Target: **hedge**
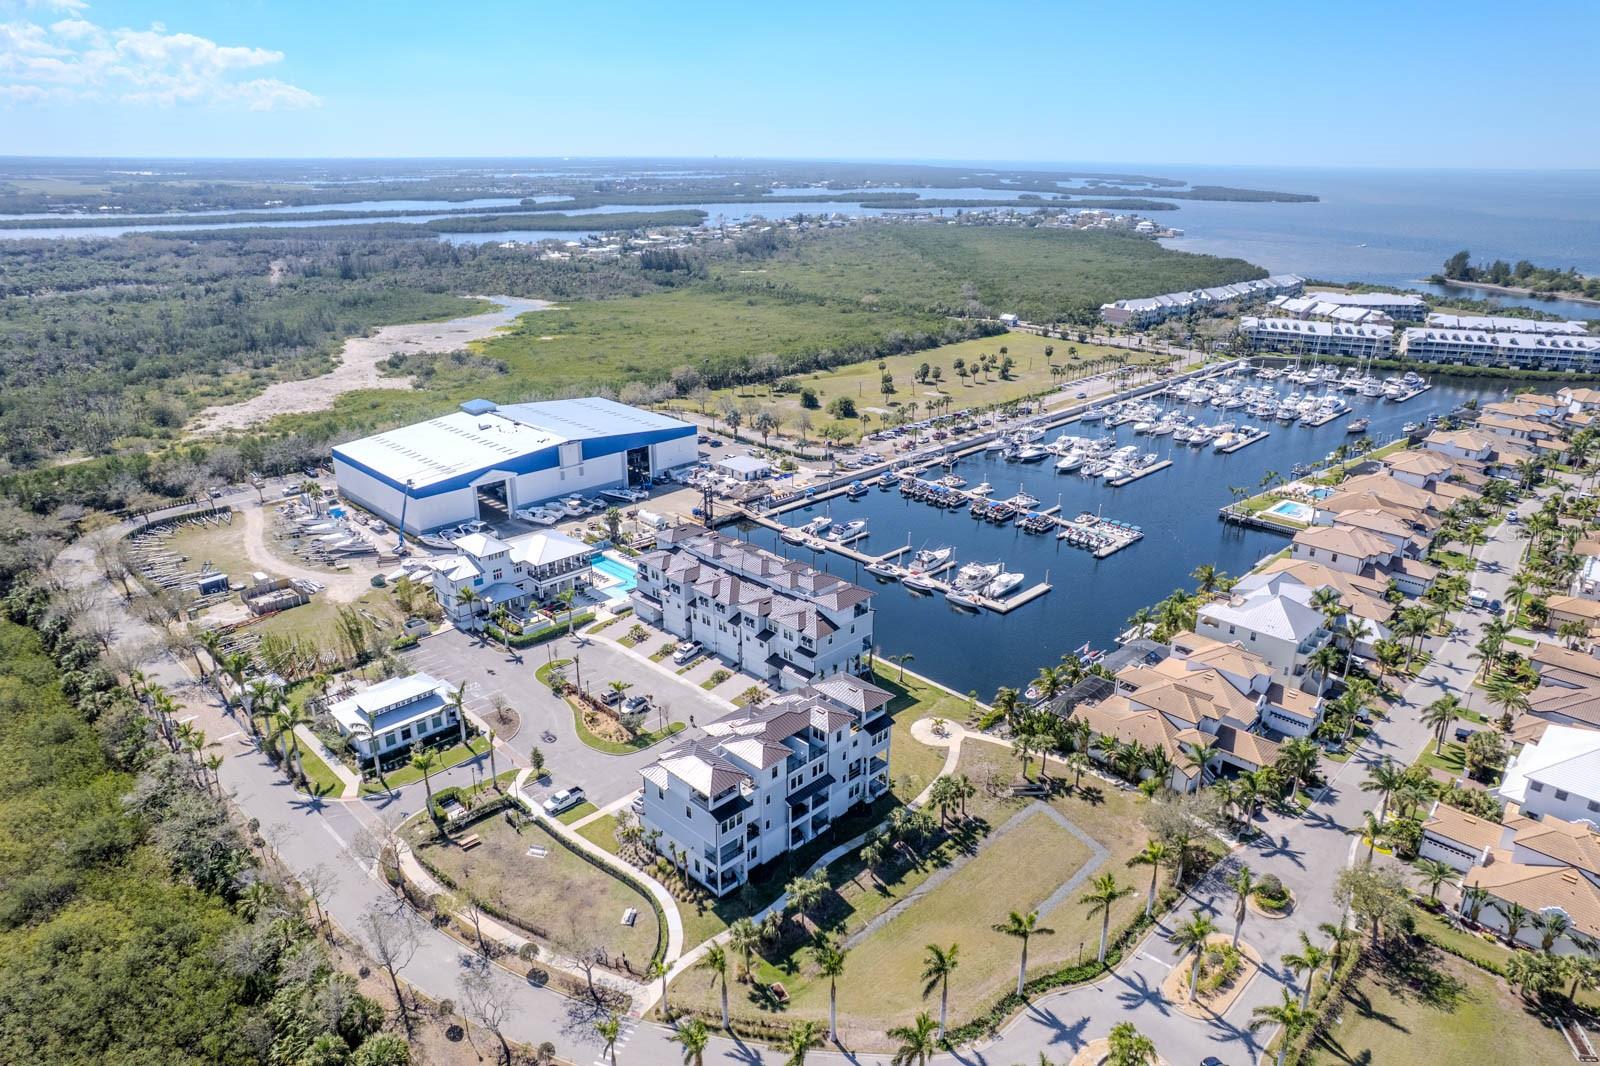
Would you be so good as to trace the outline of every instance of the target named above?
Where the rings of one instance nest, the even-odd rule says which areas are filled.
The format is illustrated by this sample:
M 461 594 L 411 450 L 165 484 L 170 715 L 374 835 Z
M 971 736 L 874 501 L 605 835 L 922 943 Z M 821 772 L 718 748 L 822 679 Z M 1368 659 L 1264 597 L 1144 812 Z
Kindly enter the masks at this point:
M 545 627 L 532 633 L 525 632 L 514 635 L 508 635 L 492 622 L 486 626 L 486 633 L 496 641 L 517 649 L 522 649 L 546 642 L 567 633 L 569 629 L 574 631 L 594 620 L 594 614 L 591 610 L 574 615 L 570 622 L 566 620 Z
M 1346 992 L 1364 956 L 1360 945 L 1351 945 L 1343 953 L 1324 990 L 1323 996 L 1314 1009 L 1312 1022 L 1285 1052 L 1284 1066 L 1299 1066 L 1308 1048 L 1326 1032 L 1335 1020 L 1345 999 Z

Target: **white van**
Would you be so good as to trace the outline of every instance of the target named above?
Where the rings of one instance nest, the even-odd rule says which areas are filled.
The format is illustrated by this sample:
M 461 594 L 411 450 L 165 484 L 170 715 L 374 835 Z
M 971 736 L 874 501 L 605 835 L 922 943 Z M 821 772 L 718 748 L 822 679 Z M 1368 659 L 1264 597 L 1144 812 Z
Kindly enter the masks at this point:
M 1486 591 L 1480 588 L 1473 588 L 1468 595 L 1468 602 L 1469 606 L 1475 609 L 1482 609 L 1487 607 L 1490 601 L 1490 596 Z

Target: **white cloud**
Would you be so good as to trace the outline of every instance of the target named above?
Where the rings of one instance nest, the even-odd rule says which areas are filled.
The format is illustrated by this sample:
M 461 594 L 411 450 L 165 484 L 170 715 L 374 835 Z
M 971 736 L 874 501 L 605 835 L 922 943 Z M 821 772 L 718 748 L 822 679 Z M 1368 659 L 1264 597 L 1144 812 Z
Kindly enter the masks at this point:
M 265 48 L 222 44 L 193 34 L 168 31 L 162 23 L 152 23 L 148 29 L 106 28 L 78 15 L 84 5 L 78 0 L 25 0 L 24 6 L 66 12 L 70 16 L 46 25 L 24 19 L 0 23 L 0 101 L 8 105 L 76 100 L 156 106 L 203 105 L 243 107 L 255 111 L 319 106 L 322 100 L 308 90 L 274 78 L 244 76 L 284 61 L 283 52 Z

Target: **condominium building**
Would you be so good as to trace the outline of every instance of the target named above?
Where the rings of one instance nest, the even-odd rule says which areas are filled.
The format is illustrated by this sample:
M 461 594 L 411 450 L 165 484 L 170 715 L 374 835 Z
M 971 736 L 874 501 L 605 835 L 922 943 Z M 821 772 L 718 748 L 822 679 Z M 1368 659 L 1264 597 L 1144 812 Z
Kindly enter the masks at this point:
M 630 597 L 638 617 L 685 640 L 699 641 L 711 653 L 783 690 L 799 688 L 831 676 L 861 672 L 873 645 L 873 593 L 838 577 L 697 526 L 682 525 L 657 532 L 658 548 L 639 559 L 638 584 Z
M 1423 321 L 1427 313 L 1427 306 L 1423 298 L 1415 294 L 1382 292 L 1374 293 L 1343 293 L 1324 291 L 1311 291 L 1291 304 L 1274 300 L 1275 307 L 1286 303 L 1285 313 L 1323 317 L 1346 317 L 1338 315 L 1340 309 L 1362 312 L 1376 312 L 1398 321 Z
M 1517 368 L 1593 370 L 1600 366 L 1600 337 L 1471 329 L 1446 329 L 1427 326 L 1404 330 L 1401 347 L 1404 357 L 1414 361 L 1504 366 Z
M 1247 316 L 1241 319 L 1240 330 L 1253 349 L 1301 354 L 1324 354 L 1364 358 L 1375 357 L 1384 358 L 1391 354 L 1394 330 L 1392 326 L 1333 322 L 1307 321 L 1294 318 L 1265 318 Z
M 1577 320 L 1555 321 L 1538 320 L 1507 316 L 1483 316 L 1459 315 L 1435 312 L 1427 315 L 1426 324 L 1435 328 L 1473 331 L 1527 333 L 1576 336 L 1583 336 L 1589 333 L 1587 322 Z
M 1294 274 L 1283 274 L 1245 282 L 1143 298 L 1120 300 L 1102 305 L 1100 309 L 1101 320 L 1107 324 L 1142 329 L 1195 310 L 1235 303 L 1243 303 L 1284 294 L 1297 293 L 1303 288 L 1304 279 Z
M 660 834 L 654 847 L 714 894 L 723 895 L 747 881 L 751 871 L 812 840 L 853 807 L 874 801 L 888 790 L 888 761 L 892 720 L 886 709 L 892 695 L 867 681 L 843 673 L 777 696 L 762 704 L 734 711 L 706 725 L 706 738 L 680 745 L 643 769 L 642 826 Z

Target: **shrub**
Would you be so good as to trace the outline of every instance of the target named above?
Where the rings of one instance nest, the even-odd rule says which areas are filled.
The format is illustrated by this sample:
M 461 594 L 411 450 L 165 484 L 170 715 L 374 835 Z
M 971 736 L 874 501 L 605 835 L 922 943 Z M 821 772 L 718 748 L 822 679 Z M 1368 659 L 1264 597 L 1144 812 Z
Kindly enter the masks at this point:
M 1241 953 L 1229 943 L 1209 946 L 1199 959 L 1200 973 L 1196 986 L 1199 995 L 1208 995 L 1223 987 L 1241 972 L 1243 964 Z
M 800 404 L 802 408 L 813 410 L 820 408 L 820 404 L 818 396 L 815 389 L 809 388 L 803 388 L 800 392 Z
M 1266 874 L 1262 878 L 1255 891 L 1256 901 L 1263 906 L 1274 904 L 1281 906 L 1287 903 L 1289 896 L 1289 891 L 1278 876 L 1271 874 Z

